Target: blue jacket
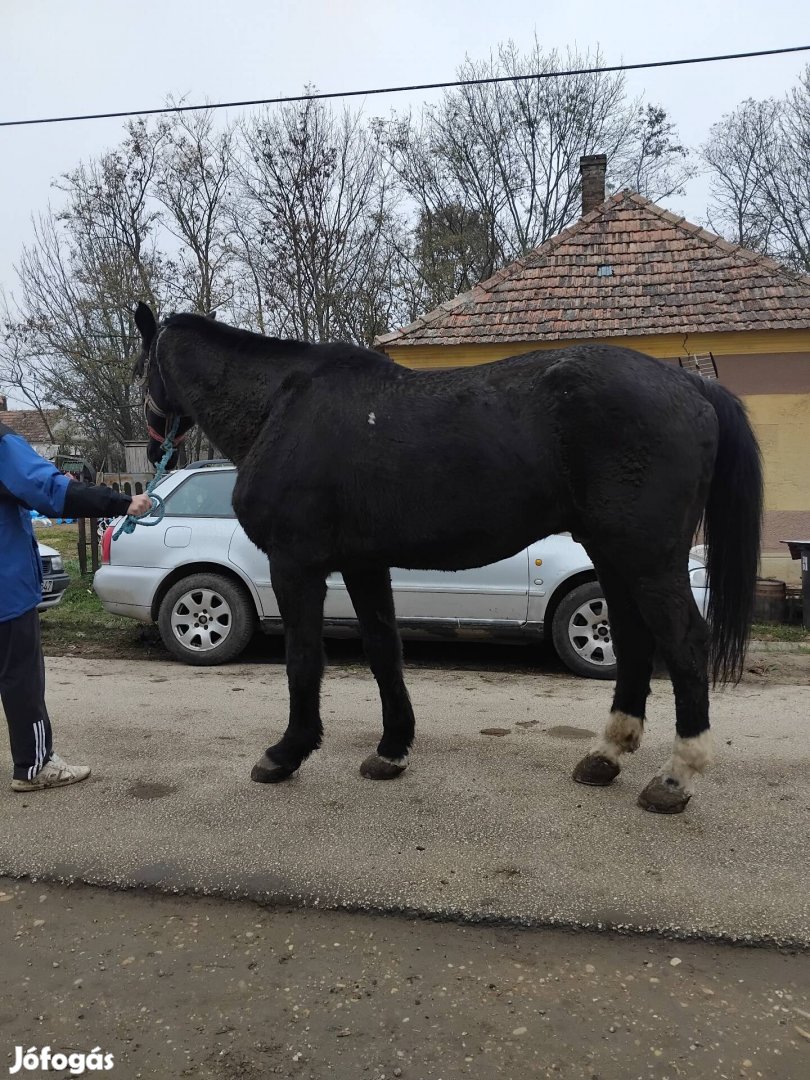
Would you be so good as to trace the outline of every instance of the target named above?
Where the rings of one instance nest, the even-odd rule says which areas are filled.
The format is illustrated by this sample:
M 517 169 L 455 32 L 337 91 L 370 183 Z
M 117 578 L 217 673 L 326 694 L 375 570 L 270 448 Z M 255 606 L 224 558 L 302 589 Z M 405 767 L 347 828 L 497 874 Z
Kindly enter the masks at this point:
M 30 509 L 52 516 L 101 516 L 125 513 L 130 499 L 106 488 L 78 483 L 61 473 L 54 465 L 38 455 L 27 442 L 4 424 L 0 423 L 0 622 L 9 621 L 35 608 L 42 600 L 42 569 L 30 516 Z

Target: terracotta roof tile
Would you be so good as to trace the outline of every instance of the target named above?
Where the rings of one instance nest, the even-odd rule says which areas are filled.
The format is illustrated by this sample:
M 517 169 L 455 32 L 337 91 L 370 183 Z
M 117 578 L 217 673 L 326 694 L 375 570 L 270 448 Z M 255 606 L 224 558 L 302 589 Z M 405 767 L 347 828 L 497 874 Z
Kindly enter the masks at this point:
M 56 436 L 51 437 L 54 427 L 58 426 L 61 416 L 60 410 L 43 410 L 43 414 L 36 410 L 1 410 L 0 415 L 0 420 L 16 433 L 32 444 L 53 444 Z
M 481 342 L 553 340 L 663 334 L 810 328 L 810 277 L 789 271 L 774 260 L 727 241 L 631 192 L 616 194 L 573 225 L 470 290 L 417 319 L 409 327 L 377 338 L 377 345 L 463 344 Z M 597 277 L 597 266 L 611 265 L 613 276 Z

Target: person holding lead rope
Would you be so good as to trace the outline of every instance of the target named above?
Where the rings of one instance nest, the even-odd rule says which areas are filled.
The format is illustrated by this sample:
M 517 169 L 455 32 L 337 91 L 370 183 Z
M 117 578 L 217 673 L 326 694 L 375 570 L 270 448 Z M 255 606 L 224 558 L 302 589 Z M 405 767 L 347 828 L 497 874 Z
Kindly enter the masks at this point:
M 53 752 L 51 726 L 45 702 L 45 672 L 37 607 L 42 600 L 42 568 L 29 511 L 57 517 L 98 517 L 128 514 L 139 517 L 149 513 L 153 503 L 148 495 L 125 496 L 104 486 L 79 482 L 63 474 L 52 463 L 39 456 L 24 439 L 0 421 L 0 623 L 0 695 L 8 724 L 13 766 L 12 790 L 26 792 L 64 786 L 82 781 L 91 774 L 88 765 L 70 765 Z

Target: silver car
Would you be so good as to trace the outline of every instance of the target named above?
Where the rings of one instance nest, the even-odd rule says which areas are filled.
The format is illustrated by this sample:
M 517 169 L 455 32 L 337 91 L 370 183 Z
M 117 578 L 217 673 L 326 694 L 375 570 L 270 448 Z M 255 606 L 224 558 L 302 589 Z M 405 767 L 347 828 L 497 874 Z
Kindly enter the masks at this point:
M 258 626 L 266 632 L 282 632 L 282 624 L 271 584 L 268 558 L 249 540 L 235 518 L 231 501 L 237 470 L 228 463 L 200 463 L 168 475 L 157 489 L 165 502 L 165 517 L 154 527 L 141 526 L 112 543 L 110 525 L 102 537 L 102 564 L 94 578 L 94 587 L 106 611 L 158 626 L 164 645 L 175 657 L 189 664 L 210 665 L 231 661 L 243 651 Z M 456 572 L 391 569 L 398 622 L 404 635 L 441 637 L 459 640 L 539 640 L 549 636 L 563 663 L 578 675 L 607 679 L 615 678 L 615 662 L 607 606 L 588 555 L 568 534 L 550 536 L 507 559 L 481 568 Z M 335 636 L 357 633 L 354 610 L 340 574 L 328 577 L 324 615 L 326 635 Z M 701 611 L 705 612 L 707 600 L 705 565 L 695 557 L 689 562 L 693 592 Z

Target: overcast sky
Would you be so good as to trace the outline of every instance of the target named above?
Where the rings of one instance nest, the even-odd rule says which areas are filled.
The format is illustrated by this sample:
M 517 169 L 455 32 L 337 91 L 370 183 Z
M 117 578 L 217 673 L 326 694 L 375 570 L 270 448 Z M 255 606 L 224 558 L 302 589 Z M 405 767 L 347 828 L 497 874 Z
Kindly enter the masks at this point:
M 0 119 L 158 107 L 171 95 L 193 102 L 247 99 L 299 93 L 306 83 L 327 91 L 452 79 L 463 57 L 482 58 L 499 42 L 509 39 L 528 48 L 535 32 L 544 48 L 601 46 L 606 63 L 645 61 L 810 44 L 810 3 L 806 0 L 687 0 L 657 4 L 627 0 L 543 3 L 517 0 L 139 0 L 0 0 Z M 52 178 L 119 141 L 124 121 L 106 121 L 0 129 L 0 287 L 14 289 L 13 265 L 31 234 L 30 219 L 59 195 L 50 189 Z M 781 94 L 796 81 L 810 54 L 787 56 L 629 74 L 628 89 L 666 107 L 688 146 L 701 143 L 711 123 L 745 98 Z M 670 208 L 700 219 L 705 207 L 705 182 L 696 180 L 684 199 L 671 200 Z M 363 106 L 369 116 L 420 103 L 422 95 L 367 98 Z

